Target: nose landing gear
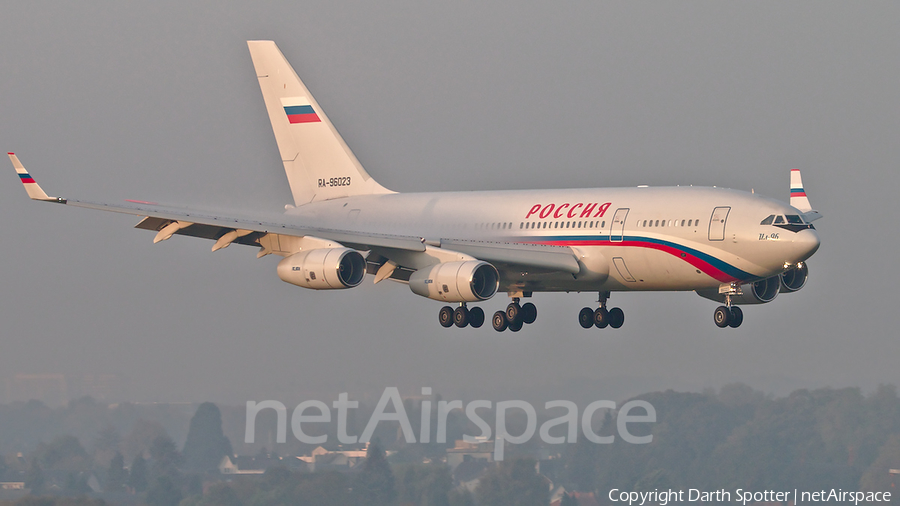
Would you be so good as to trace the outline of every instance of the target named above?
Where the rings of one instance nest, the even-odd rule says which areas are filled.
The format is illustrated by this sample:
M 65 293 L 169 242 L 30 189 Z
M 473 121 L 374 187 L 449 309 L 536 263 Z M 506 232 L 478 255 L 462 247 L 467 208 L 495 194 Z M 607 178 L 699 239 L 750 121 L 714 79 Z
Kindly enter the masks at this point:
M 607 309 L 607 302 L 610 292 L 600 292 L 599 297 L 599 306 L 596 310 L 586 307 L 581 310 L 578 317 L 579 323 L 583 328 L 588 329 L 594 326 L 598 328 L 605 328 L 608 326 L 615 329 L 619 328 L 624 324 L 625 318 L 623 310 L 617 307 L 611 309 Z

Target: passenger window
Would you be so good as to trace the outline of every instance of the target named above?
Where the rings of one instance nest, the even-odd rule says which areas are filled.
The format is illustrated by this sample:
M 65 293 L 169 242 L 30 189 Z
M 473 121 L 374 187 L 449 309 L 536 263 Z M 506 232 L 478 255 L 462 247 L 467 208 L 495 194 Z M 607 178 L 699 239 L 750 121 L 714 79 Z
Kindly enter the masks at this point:
M 770 225 L 774 222 L 775 215 L 770 215 L 761 221 L 760 225 Z
M 681 220 L 681 226 L 684 227 L 685 225 L 685 220 Z
M 778 225 L 779 224 L 784 224 L 785 222 L 784 217 L 780 215 L 775 218 L 774 224 Z
M 800 216 L 796 215 L 786 215 L 787 222 L 790 224 L 803 224 L 803 222 Z
M 657 226 L 658 228 L 659 224 L 659 220 L 656 220 L 655 222 L 655 226 Z
M 601 227 L 605 227 L 605 220 L 604 220 L 601 225 Z

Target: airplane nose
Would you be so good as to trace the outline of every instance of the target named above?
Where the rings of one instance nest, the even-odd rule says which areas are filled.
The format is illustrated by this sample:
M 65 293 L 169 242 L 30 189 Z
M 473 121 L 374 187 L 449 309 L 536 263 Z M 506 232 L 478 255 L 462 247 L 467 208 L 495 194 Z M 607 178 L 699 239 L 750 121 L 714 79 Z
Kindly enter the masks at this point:
M 817 232 L 813 229 L 806 229 L 798 232 L 794 237 L 792 241 L 792 248 L 795 258 L 796 256 L 795 262 L 803 261 L 809 258 L 816 252 L 820 245 L 820 240 Z

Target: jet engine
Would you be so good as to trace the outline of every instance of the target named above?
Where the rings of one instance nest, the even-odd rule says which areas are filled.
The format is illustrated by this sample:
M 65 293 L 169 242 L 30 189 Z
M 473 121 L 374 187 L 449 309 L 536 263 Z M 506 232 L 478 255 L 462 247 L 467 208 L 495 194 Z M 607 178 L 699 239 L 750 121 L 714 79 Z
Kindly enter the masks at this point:
M 489 299 L 495 294 L 499 286 L 499 273 L 494 266 L 486 262 L 475 260 L 466 261 L 446 262 L 414 271 L 409 279 L 409 286 L 412 292 L 418 295 L 436 300 L 448 302 L 474 302 Z
M 366 272 L 366 261 L 360 252 L 347 248 L 322 248 L 299 252 L 285 258 L 277 265 L 277 274 L 281 280 L 301 287 L 320 290 L 329 289 L 340 289 L 356 287 L 362 282 Z
M 808 278 L 808 268 L 806 262 L 801 262 L 786 271 L 780 275 L 781 282 L 780 291 L 783 292 L 792 292 L 797 291 L 804 287 Z
M 781 276 L 775 276 L 764 279 L 754 282 L 741 285 L 742 296 L 731 296 L 732 303 L 737 305 L 756 304 L 768 303 L 775 299 L 781 288 Z M 702 297 L 722 303 L 725 303 L 725 294 L 719 294 L 717 290 L 698 290 L 697 293 Z

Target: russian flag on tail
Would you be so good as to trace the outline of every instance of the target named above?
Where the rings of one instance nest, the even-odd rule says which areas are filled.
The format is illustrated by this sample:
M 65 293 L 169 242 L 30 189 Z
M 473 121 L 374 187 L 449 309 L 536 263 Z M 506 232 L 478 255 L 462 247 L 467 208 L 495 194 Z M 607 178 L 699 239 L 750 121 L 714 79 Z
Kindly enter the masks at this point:
M 812 210 L 806 193 L 802 183 L 801 174 L 799 169 L 791 169 L 790 192 L 790 205 L 805 213 Z
M 313 108 L 308 98 L 304 97 L 289 97 L 281 99 L 286 116 L 291 124 L 321 122 L 321 120 Z

